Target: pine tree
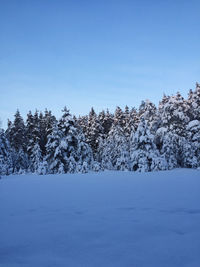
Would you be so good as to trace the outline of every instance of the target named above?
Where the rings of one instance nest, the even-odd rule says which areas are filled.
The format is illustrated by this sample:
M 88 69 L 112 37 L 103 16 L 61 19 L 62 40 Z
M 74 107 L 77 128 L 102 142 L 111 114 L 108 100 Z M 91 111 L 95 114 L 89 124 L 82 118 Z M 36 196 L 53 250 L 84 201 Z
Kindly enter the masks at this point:
M 12 148 L 14 148 L 16 151 L 17 152 L 21 149 L 24 151 L 26 151 L 26 144 L 25 127 L 24 122 L 18 109 L 17 111 L 14 116 L 15 116 L 14 122 L 13 123 L 9 121 L 8 122 L 8 127 L 6 132 L 7 136 L 8 137 Z
M 33 173 L 38 173 L 42 162 L 43 161 L 42 154 L 40 146 L 41 135 L 40 134 L 40 123 L 39 125 L 40 120 L 39 117 L 37 109 L 33 117 L 31 112 L 28 113 L 27 118 L 26 128 L 27 136 L 27 152 L 29 160 L 29 165 L 28 170 Z
M 100 146 L 98 152 L 101 160 L 102 168 L 103 169 L 128 170 L 129 170 L 129 148 L 127 140 L 123 130 L 120 126 L 121 125 L 116 125 L 116 126 L 113 124 L 107 138 L 104 141 L 103 139 Z
M 157 170 L 163 170 L 167 168 L 165 160 L 159 153 L 154 142 L 154 136 L 151 134 L 149 126 L 146 121 L 142 118 L 140 123 L 136 132 L 131 135 L 130 144 L 130 160 L 131 170 L 136 171 L 145 172 Z
M 41 156 L 45 156 L 46 152 L 45 148 L 46 142 L 46 127 L 45 118 L 42 112 L 40 111 L 38 119 L 38 141 L 40 142 L 38 142 L 41 154 Z
M 78 141 L 77 154 L 78 158 L 76 171 L 83 173 L 85 173 L 89 171 L 93 166 L 93 157 L 92 150 L 88 144 L 86 143 L 84 134 L 79 129 L 78 136 Z
M 189 92 L 188 100 L 188 104 L 190 108 L 190 119 L 192 120 L 196 120 L 200 121 L 200 84 L 196 83 L 196 88 L 194 92 L 191 89 Z
M 149 100 L 145 100 L 147 101 L 142 101 L 142 102 L 139 108 L 139 117 L 142 118 L 142 117 L 149 122 L 149 125 L 151 125 L 151 124 L 154 120 L 155 114 L 156 116 L 156 110 L 157 112 L 156 106 Z
M 114 125 L 118 125 L 119 126 L 123 129 L 124 129 L 126 121 L 125 123 L 125 115 L 121 108 L 118 106 L 117 107 L 115 111 L 114 118 L 114 122 L 113 120 Z
M 1 128 L 0 130 L 0 175 L 8 175 L 12 173 L 12 161 L 10 147 L 9 143 L 7 139 L 3 130 Z
M 132 130 L 130 115 L 129 107 L 127 105 L 125 106 L 124 117 L 124 128 L 123 126 L 124 130 L 124 135 L 127 137 L 125 138 L 129 138 Z
M 32 152 L 32 148 L 34 144 L 33 135 L 35 125 L 34 124 L 34 119 L 31 111 L 30 110 L 28 114 L 27 115 L 26 126 L 26 130 L 27 146 L 27 152 L 29 159 L 30 157 Z
M 26 131 L 23 119 L 18 109 L 15 114 L 15 118 L 13 123 L 12 124 L 9 120 L 8 123 L 8 127 L 6 133 L 6 135 L 9 141 L 11 148 L 11 153 L 13 169 L 13 173 L 22 173 L 26 171 L 28 167 L 28 157 L 26 151 L 27 142 L 26 135 Z
M 160 127 L 156 132 L 154 139 L 154 143 L 156 144 L 157 149 L 158 149 L 161 156 L 164 157 L 164 158 L 167 163 L 167 169 L 171 169 L 179 167 L 182 155 L 182 150 L 181 152 L 182 146 L 181 137 L 173 133 L 168 131 L 168 129 L 164 127 Z
M 136 108 L 133 107 L 130 111 L 130 123 L 129 121 L 130 127 L 130 135 L 133 131 L 134 133 L 137 129 L 140 121 L 138 112 L 137 112 Z
M 143 118 L 148 122 L 150 129 L 151 132 L 154 133 L 155 133 L 160 123 L 158 112 L 156 107 L 151 101 L 147 100 L 146 101 L 142 101 L 142 102 L 139 108 L 139 117 L 140 119 Z
M 189 108 L 188 104 L 180 94 L 179 91 L 175 96 L 167 97 L 166 97 L 160 102 L 159 107 L 159 113 L 161 118 L 162 124 L 161 126 L 167 128 L 168 131 L 178 135 L 181 136 L 186 136 L 186 134 L 185 130 L 186 126 L 189 121 L 188 112 Z
M 47 154 L 46 159 L 49 165 L 49 173 L 65 173 L 69 172 L 72 173 L 78 171 L 87 172 L 92 160 L 92 153 L 85 141 L 83 134 L 79 132 L 78 128 L 75 127 L 75 123 L 68 109 L 65 107 L 63 110 L 63 114 L 61 118 L 58 123 L 58 127 L 55 123 L 53 131 L 48 137 L 48 141 L 46 146 Z
M 100 123 L 96 113 L 95 112 L 93 108 L 92 108 L 89 114 L 88 119 L 87 128 L 85 133 L 86 141 L 92 149 L 93 153 L 95 159 L 97 159 L 97 152 L 100 140 L 102 138 L 103 134 L 103 128 Z
M 103 138 L 106 138 L 110 130 L 113 123 L 113 117 L 111 113 L 110 113 L 108 109 L 107 109 L 106 113 L 104 110 L 99 113 L 98 118 L 100 124 L 103 129 L 102 134 L 103 132 Z
M 189 122 L 186 129 L 187 133 L 187 142 L 185 142 L 184 147 L 184 163 L 185 167 L 194 168 L 199 167 L 200 165 L 200 121 L 198 120 L 193 120 Z
M 47 140 L 47 136 L 52 133 L 53 129 L 53 125 L 57 122 L 55 117 L 56 116 L 52 115 L 52 112 L 45 109 L 44 117 L 40 112 L 39 120 L 40 138 L 40 146 L 42 154 L 42 156 L 45 156 L 46 154 L 46 148 Z
M 31 111 L 29 111 L 28 115 L 27 113 L 26 128 L 26 135 L 27 139 L 30 139 L 32 136 L 33 131 L 34 127 L 34 119 Z
M 60 143 L 60 141 L 63 136 L 61 132 L 58 128 L 57 123 L 55 123 L 52 132 L 47 136 L 46 153 L 47 153 L 46 158 L 45 158 L 48 164 L 48 172 L 51 173 L 64 173 L 64 160 L 61 152 L 59 147 Z

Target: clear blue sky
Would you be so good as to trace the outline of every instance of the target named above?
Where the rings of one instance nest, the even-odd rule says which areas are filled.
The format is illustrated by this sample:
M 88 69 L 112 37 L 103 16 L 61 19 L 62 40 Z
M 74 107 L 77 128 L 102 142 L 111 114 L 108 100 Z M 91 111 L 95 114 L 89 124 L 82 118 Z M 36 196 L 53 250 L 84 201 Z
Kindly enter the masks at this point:
M 104 108 L 109 108 L 112 112 L 118 104 L 123 108 L 125 105 L 138 107 L 142 100 L 149 99 L 157 104 L 164 92 L 171 95 L 179 90 L 185 98 L 189 89 L 194 87 L 196 81 L 200 81 L 200 1 L 187 0 L 155 1 L 101 0 L 77 0 L 73 1 L 61 0 L 0 0 L 0 117 L 5 129 L 8 118 L 12 119 L 17 107 L 21 112 L 23 116 L 30 110 L 34 111 L 36 107 L 38 110 L 51 109 L 56 116 L 60 116 L 62 107 L 66 105 L 73 114 L 87 114 L 92 106 L 98 111 Z

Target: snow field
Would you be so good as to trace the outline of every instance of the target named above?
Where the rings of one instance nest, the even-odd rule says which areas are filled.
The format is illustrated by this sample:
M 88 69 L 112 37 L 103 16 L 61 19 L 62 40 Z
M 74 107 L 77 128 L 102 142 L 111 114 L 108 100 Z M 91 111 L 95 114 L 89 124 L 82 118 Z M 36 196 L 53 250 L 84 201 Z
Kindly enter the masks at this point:
M 172 171 L 143 173 L 112 171 L 82 174 L 44 175 L 46 176 L 27 175 L 3 177 L 0 181 L 0 267 L 39 266 L 43 267 L 56 266 L 84 267 L 108 266 L 119 267 L 123 266 L 146 267 L 200 267 L 200 174 L 199 170 L 177 169 Z

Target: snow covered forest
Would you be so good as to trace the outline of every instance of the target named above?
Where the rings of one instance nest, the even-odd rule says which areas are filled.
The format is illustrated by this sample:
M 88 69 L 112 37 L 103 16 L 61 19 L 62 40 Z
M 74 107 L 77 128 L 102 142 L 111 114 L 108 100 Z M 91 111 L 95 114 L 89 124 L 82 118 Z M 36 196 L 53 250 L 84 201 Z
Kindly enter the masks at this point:
M 46 174 L 85 172 L 91 170 L 95 171 L 106 170 L 123 170 L 146 172 L 160 170 L 167 170 L 179 167 L 190 168 L 198 168 L 200 165 L 200 86 L 197 82 L 195 90 L 190 90 L 187 99 L 183 98 L 179 92 L 173 96 L 164 95 L 157 108 L 152 102 L 147 100 L 142 102 L 138 110 L 126 106 L 124 111 L 118 106 L 113 114 L 103 110 L 98 115 L 92 107 L 89 115 L 77 117 L 71 115 L 65 106 L 62 116 L 58 121 L 49 109 L 43 113 L 36 111 L 33 115 L 31 111 L 27 114 L 25 123 L 18 109 L 14 117 L 14 122 L 8 121 L 8 126 L 6 130 L 0 129 L 0 174 L 3 175 L 29 173 Z

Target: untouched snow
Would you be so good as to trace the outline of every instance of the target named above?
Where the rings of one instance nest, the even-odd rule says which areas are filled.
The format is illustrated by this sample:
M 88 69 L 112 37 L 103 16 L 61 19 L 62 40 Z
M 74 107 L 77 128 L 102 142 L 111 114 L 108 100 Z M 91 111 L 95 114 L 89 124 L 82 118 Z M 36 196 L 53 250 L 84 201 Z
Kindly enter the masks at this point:
M 94 267 L 100 266 L 119 267 L 200 267 L 200 172 L 196 170 L 178 169 L 171 171 L 147 173 L 119 172 L 107 172 L 83 174 L 50 175 L 44 176 L 31 175 L 3 177 L 0 181 L 0 267 L 28 266 L 35 267 L 78 266 L 85 267 L 89 266 Z

